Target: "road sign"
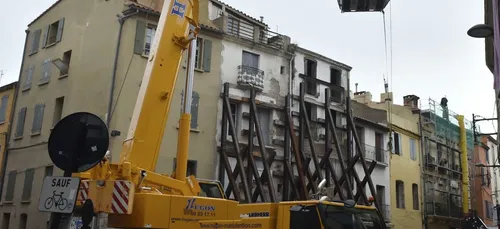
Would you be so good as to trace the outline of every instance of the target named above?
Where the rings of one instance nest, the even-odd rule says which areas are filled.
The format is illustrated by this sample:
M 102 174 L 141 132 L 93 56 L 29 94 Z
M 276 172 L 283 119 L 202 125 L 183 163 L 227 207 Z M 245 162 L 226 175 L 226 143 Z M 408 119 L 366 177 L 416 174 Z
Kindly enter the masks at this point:
M 100 162 L 104 157 L 109 147 L 109 133 L 105 123 L 96 115 L 86 112 L 79 112 L 68 115 L 56 124 L 51 133 L 48 142 L 48 150 L 50 158 L 55 165 L 62 170 L 68 173 L 83 172 L 92 168 Z
M 72 213 L 74 208 L 79 187 L 80 183 L 80 179 L 73 177 L 49 177 L 49 176 L 44 179 L 42 190 L 40 196 L 38 210 L 43 212 L 66 213 Z

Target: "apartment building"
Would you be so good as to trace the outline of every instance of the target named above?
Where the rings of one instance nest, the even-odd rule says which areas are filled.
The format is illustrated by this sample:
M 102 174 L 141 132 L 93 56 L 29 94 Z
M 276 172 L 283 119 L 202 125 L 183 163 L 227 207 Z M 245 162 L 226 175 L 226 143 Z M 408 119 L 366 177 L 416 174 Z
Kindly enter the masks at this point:
M 500 188 L 500 172 L 498 167 L 489 167 L 489 172 L 491 175 L 491 196 L 493 204 L 493 208 L 492 212 L 493 216 L 493 224 L 498 226 L 498 222 L 497 211 L 498 211 L 497 207 L 500 203 L 500 198 L 499 194 Z M 499 165 L 498 158 L 498 144 L 496 139 L 491 136 L 487 136 L 487 143 L 488 149 L 486 153 L 487 154 L 486 161 L 486 165 Z
M 7 161 L 6 152 L 8 140 L 11 136 L 9 135 L 9 131 L 12 126 L 12 118 L 13 112 L 12 112 L 14 105 L 15 101 L 16 91 L 18 88 L 18 82 L 16 81 L 0 87 L 0 99 L 1 97 L 0 106 L 0 176 L 2 177 L 2 181 L 0 181 L 0 184 L 4 182 L 5 176 L 4 177 L 5 171 L 5 164 Z M 2 190 L 0 188 L 0 199 L 1 195 Z
M 423 153 L 424 163 L 422 164 L 423 170 L 423 178 L 425 194 L 424 199 L 425 206 L 424 211 L 424 222 L 430 228 L 439 228 L 445 225 L 450 225 L 456 227 L 460 226 L 460 219 L 463 215 L 463 212 L 471 212 L 474 206 L 470 205 L 472 194 L 476 188 L 474 182 L 474 173 L 466 174 L 461 162 L 467 157 L 468 171 L 474 171 L 473 157 L 474 145 L 472 126 L 471 122 L 465 120 L 467 152 L 463 152 L 460 148 L 460 130 L 458 121 L 456 118 L 457 114 L 450 110 L 447 105 L 447 99 L 443 97 L 439 103 L 431 99 L 422 103 L 422 110 L 421 114 L 422 118 L 423 143 L 424 149 Z M 465 195 L 465 191 L 462 186 L 464 179 L 469 182 L 468 188 L 469 196 Z M 463 209 L 463 205 L 465 198 L 469 199 L 469 209 Z
M 471 204 L 473 209 L 477 211 L 477 216 L 481 218 L 486 226 L 496 226 L 493 222 L 493 209 L 494 205 L 492 193 L 493 186 L 492 182 L 493 174 L 491 168 L 480 166 L 475 166 L 472 171 L 473 171 L 474 186 L 473 193 L 471 193 Z M 476 140 L 473 159 L 473 165 L 489 165 L 489 148 L 488 143 L 490 143 L 489 136 L 481 136 Z
M 379 206 L 387 222 L 390 222 L 391 218 L 391 195 L 390 191 L 391 187 L 390 170 L 389 166 L 390 160 L 390 151 L 388 147 L 389 142 L 389 138 L 391 134 L 387 121 L 387 113 L 385 110 L 375 109 L 363 104 L 353 100 L 351 104 L 356 125 L 356 132 L 358 135 L 361 147 L 361 151 L 367 163 L 372 163 L 369 165 L 374 167 L 371 173 L 372 179 L 375 185 L 376 194 L 375 194 L 380 206 Z M 357 163 L 355 168 L 362 178 L 365 174 L 361 164 Z M 365 186 L 365 192 L 367 195 L 371 195 L 369 189 Z M 353 145 L 353 152 L 356 153 L 358 152 L 357 148 Z M 360 198 L 359 202 L 362 202 Z
M 380 102 L 373 101 L 371 93 L 364 91 L 354 93 L 354 100 L 373 108 L 387 111 L 387 118 L 390 130 L 390 142 L 389 146 L 390 152 L 390 180 L 391 206 L 391 222 L 395 228 L 422 228 L 422 219 L 421 215 L 422 201 L 422 189 L 420 172 L 421 151 L 419 121 L 418 97 L 413 95 L 404 97 L 404 105 L 394 104 L 392 92 L 388 92 L 380 94 Z
M 62 174 L 50 161 L 47 151 L 47 142 L 52 127 L 62 118 L 74 112 L 83 111 L 94 113 L 107 122 L 110 130 L 110 148 L 114 161 L 118 161 L 122 142 L 127 134 L 128 127 L 153 39 L 162 6 L 162 1 L 147 0 L 143 1 L 100 1 L 59 0 L 28 25 L 26 46 L 23 51 L 23 59 L 15 108 L 6 166 L 6 179 L 2 188 L 3 192 L 1 207 L 3 228 L 35 228 L 49 219 L 49 215 L 37 211 L 38 197 L 44 176 Z M 194 143 L 190 147 L 190 173 L 202 178 L 214 178 L 214 172 L 215 130 L 216 120 L 197 118 L 203 112 L 217 112 L 217 100 L 220 90 L 219 78 L 220 71 L 221 33 L 208 19 L 208 1 L 201 1 L 200 10 L 201 29 L 198 42 L 196 61 L 195 85 L 193 95 L 191 137 Z M 181 100 L 186 64 L 184 60 L 180 70 L 159 160 L 167 163 L 158 163 L 157 172 L 171 173 L 174 168 L 173 158 L 177 147 L 172 147 L 177 141 L 177 120 L 180 115 Z M 196 160 L 205 162 L 197 164 Z

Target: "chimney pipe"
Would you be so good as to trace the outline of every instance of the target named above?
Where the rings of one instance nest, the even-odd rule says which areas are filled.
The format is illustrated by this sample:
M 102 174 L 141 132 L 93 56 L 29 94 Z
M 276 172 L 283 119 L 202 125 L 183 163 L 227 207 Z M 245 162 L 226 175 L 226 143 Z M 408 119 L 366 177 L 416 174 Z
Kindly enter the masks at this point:
M 263 22 L 264 17 L 262 16 L 260 16 L 260 22 Z
M 355 83 L 355 91 L 357 94 L 358 90 L 358 83 Z

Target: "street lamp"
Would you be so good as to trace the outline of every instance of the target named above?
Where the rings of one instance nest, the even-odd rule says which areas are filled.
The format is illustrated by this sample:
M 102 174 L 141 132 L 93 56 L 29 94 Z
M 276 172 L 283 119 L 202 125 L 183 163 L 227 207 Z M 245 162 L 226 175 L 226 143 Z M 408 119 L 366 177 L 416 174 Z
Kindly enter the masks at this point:
M 494 32 L 493 33 L 493 29 L 490 25 L 484 24 L 477 24 L 470 28 L 467 32 L 468 35 L 475 38 L 485 38 L 493 36 Z

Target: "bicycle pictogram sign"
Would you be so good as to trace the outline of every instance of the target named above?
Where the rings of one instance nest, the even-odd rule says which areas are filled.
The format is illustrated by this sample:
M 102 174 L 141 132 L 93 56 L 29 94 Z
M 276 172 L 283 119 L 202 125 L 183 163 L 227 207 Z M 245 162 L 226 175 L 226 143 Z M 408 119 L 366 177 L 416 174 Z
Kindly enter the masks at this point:
M 39 201 L 39 211 L 45 212 L 64 213 L 72 213 L 74 208 L 80 184 L 80 179 L 72 177 L 45 177 L 43 184 L 42 190 Z

